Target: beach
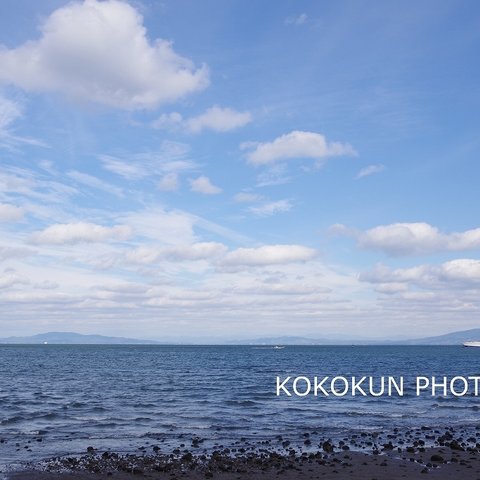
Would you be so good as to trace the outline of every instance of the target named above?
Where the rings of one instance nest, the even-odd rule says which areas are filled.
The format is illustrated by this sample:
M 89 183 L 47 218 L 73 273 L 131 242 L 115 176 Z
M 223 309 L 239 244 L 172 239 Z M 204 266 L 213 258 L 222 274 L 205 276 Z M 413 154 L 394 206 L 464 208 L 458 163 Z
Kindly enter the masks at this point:
M 228 480 L 281 478 L 286 480 L 295 478 L 316 479 L 372 479 L 382 480 L 435 478 L 433 479 L 480 479 L 480 436 L 464 430 L 455 431 L 451 428 L 443 431 L 422 427 L 412 431 L 353 435 L 336 443 L 325 440 L 307 451 L 292 448 L 289 441 L 277 437 L 277 445 L 253 444 L 247 441 L 238 442 L 236 448 L 222 448 L 209 453 L 196 453 L 196 442 L 194 438 L 189 448 L 176 449 L 171 453 L 162 453 L 158 445 L 150 445 L 139 448 L 139 453 L 121 454 L 109 451 L 97 451 L 91 446 L 84 455 L 58 457 L 38 463 L 30 468 L 8 474 L 8 480 L 105 479 L 116 478 L 120 480 L 138 478 L 165 479 L 194 479 L 215 478 Z M 311 435 L 305 435 L 304 445 L 309 446 Z
M 422 453 L 404 455 L 388 454 L 377 455 L 355 452 L 326 455 L 315 455 L 310 458 L 271 457 L 267 458 L 253 457 L 243 460 L 232 460 L 222 457 L 212 458 L 205 463 L 192 464 L 183 461 L 164 464 L 158 471 L 147 468 L 142 460 L 138 460 L 138 466 L 129 471 L 118 471 L 113 469 L 97 472 L 78 470 L 59 472 L 50 472 L 28 471 L 16 473 L 6 477 L 10 480 L 42 480 L 73 479 L 84 480 L 149 478 L 154 479 L 194 479 L 215 478 L 228 480 L 241 479 L 266 479 L 281 478 L 286 480 L 299 478 L 310 479 L 370 479 L 385 480 L 430 478 L 437 479 L 450 479 L 454 478 L 471 479 L 480 479 L 480 458 L 477 452 L 457 452 L 453 453 L 443 449 L 427 449 Z

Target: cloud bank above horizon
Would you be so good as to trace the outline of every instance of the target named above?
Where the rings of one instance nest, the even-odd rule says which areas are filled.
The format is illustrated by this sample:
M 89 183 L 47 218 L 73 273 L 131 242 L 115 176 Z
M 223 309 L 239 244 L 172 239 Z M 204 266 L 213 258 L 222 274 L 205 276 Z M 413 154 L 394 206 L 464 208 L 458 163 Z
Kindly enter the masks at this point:
M 218 1 L 210 12 L 192 0 L 185 3 L 81 0 L 44 3 L 28 0 L 0 17 L 0 323 L 4 336 L 53 330 L 151 338 L 244 338 L 277 334 L 319 337 L 341 333 L 368 336 L 406 335 L 415 327 L 419 335 L 474 327 L 480 308 L 480 220 L 478 216 L 479 122 L 472 106 L 478 104 L 478 37 L 472 20 L 452 2 L 432 14 L 429 2 L 408 10 L 378 1 L 373 12 L 360 11 L 354 2 L 345 0 L 325 11 L 318 2 L 307 1 L 299 12 L 290 2 L 277 2 L 265 17 L 259 5 L 236 8 Z M 445 32 L 449 32 L 449 48 L 445 48 Z

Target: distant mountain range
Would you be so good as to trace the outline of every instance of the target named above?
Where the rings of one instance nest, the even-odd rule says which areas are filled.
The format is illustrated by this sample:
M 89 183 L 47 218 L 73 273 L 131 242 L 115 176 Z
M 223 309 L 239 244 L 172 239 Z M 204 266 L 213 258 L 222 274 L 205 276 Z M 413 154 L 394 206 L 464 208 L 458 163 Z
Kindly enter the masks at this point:
M 390 340 L 376 340 L 361 338 L 348 337 L 344 336 L 340 338 L 316 338 L 318 339 L 304 337 L 288 336 L 265 338 L 239 342 L 228 342 L 232 344 L 271 345 L 369 345 L 460 345 L 467 341 L 477 340 L 480 341 L 480 328 L 462 331 L 458 331 L 442 335 L 412 339 Z
M 157 344 L 160 342 L 119 337 L 112 337 L 100 335 L 86 335 L 70 332 L 49 332 L 31 336 L 19 337 L 11 337 L 0 339 L 0 344 L 76 344 L 131 344 Z
M 465 341 L 480 340 L 480 328 L 468 330 L 453 332 L 448 334 L 414 339 L 396 340 L 375 340 L 343 336 L 339 338 L 311 338 L 295 336 L 285 336 L 223 342 L 228 345 L 285 345 L 460 345 Z M 179 342 L 168 341 L 163 342 L 150 340 L 144 340 L 120 337 L 114 337 L 99 335 L 87 335 L 70 332 L 49 332 L 31 336 L 0 338 L 0 344 L 97 344 L 119 345 L 134 344 L 138 345 L 169 344 L 180 343 L 185 344 L 206 343 L 206 342 L 185 341 Z M 207 343 L 217 344 L 223 343 L 216 341 Z

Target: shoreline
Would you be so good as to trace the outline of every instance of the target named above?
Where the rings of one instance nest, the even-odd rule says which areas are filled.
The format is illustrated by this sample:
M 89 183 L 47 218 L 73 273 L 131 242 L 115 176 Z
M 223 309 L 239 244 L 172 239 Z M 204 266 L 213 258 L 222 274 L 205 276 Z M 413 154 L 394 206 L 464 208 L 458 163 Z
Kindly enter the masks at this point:
M 384 480 L 433 478 L 441 480 L 455 478 L 480 479 L 480 426 L 468 439 L 465 431 L 455 432 L 452 427 L 441 431 L 426 426 L 405 432 L 381 433 L 363 433 L 335 442 L 329 439 L 311 445 L 310 435 L 306 432 L 302 440 L 308 451 L 301 450 L 279 436 L 280 448 L 259 443 L 255 445 L 247 441 L 233 448 L 222 447 L 205 454 L 195 448 L 198 440 L 194 438 L 190 447 L 176 448 L 172 453 L 164 453 L 157 444 L 139 447 L 140 453 L 128 454 L 97 450 L 93 447 L 88 447 L 87 452 L 79 456 L 68 456 L 58 457 L 25 466 L 25 470 L 5 473 L 3 478 L 10 480 L 56 480 L 60 479 L 87 480 L 115 479 L 124 480 L 136 478 L 195 480 L 213 478 L 224 480 L 263 479 L 268 480 L 276 478 L 288 479 L 369 479 Z

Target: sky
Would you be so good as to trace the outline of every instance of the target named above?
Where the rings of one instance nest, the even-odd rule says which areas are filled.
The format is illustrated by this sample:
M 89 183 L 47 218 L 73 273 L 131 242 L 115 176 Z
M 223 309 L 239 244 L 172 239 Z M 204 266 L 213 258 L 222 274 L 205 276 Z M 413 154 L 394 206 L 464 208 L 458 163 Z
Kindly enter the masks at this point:
M 212 341 L 278 336 L 377 338 L 418 337 L 480 327 L 480 5 L 476 0 L 369 1 L 288 1 L 263 2 L 232 0 L 119 1 L 3 0 L 0 6 L 0 337 L 54 331 L 70 331 L 161 340 Z

